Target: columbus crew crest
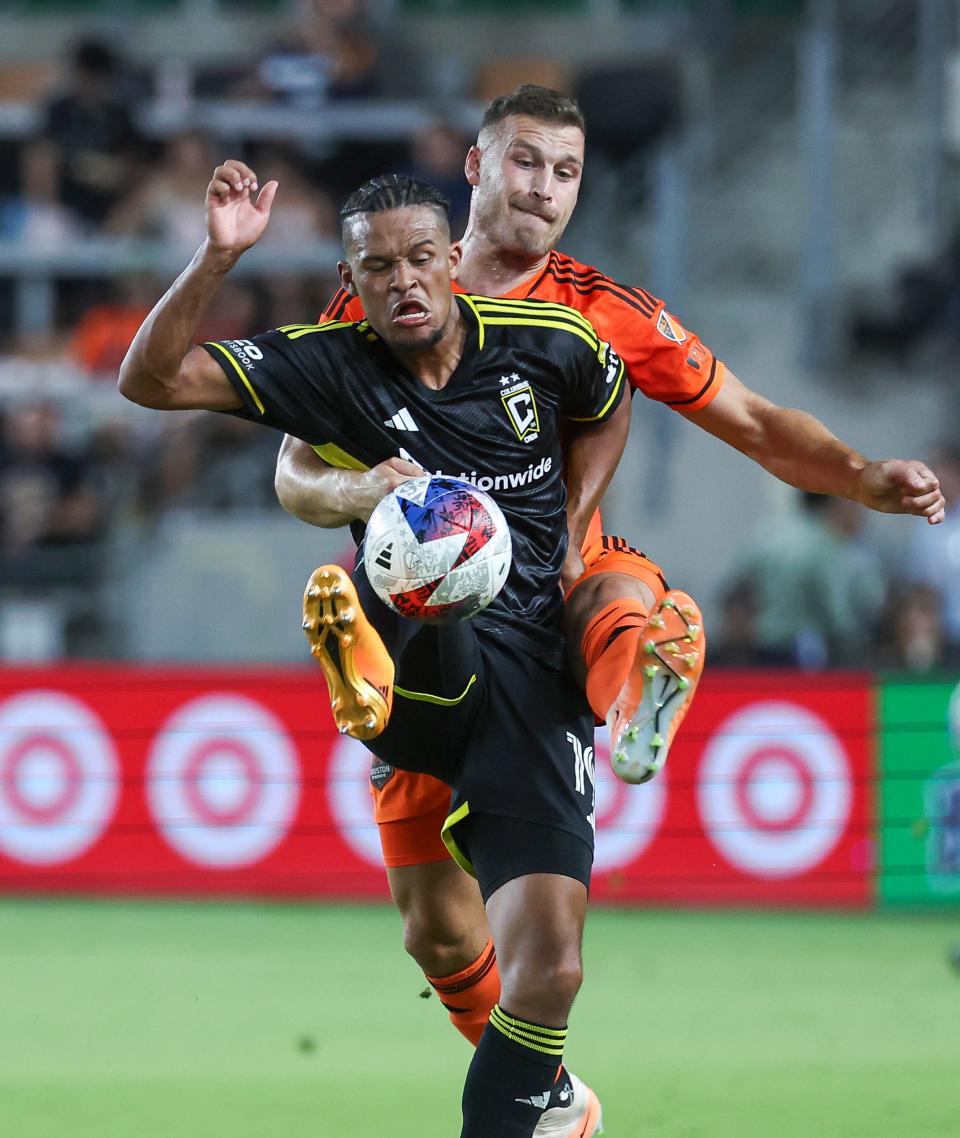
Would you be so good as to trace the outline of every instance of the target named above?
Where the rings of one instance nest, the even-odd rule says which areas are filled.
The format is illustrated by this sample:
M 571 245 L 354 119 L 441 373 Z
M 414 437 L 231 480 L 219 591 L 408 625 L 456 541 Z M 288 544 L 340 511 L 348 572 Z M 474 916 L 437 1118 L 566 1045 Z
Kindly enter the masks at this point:
M 525 443 L 531 443 L 539 437 L 540 429 L 538 410 L 532 386 L 529 382 L 522 380 L 517 372 L 500 378 L 502 388 L 501 399 L 510 421 L 519 439 Z

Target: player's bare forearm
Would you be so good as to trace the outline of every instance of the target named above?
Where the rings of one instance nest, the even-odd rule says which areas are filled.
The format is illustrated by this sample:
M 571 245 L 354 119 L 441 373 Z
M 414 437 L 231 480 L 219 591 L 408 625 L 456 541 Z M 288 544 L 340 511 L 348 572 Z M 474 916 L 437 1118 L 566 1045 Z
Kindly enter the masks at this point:
M 861 476 L 868 460 L 845 444 L 813 416 L 800 410 L 771 405 L 761 410 L 761 441 L 752 457 L 772 474 L 789 484 L 806 491 L 856 499 Z
M 285 436 L 278 455 L 275 477 L 275 488 L 279 501 L 288 512 L 306 523 L 324 528 L 334 528 L 348 524 L 354 519 L 344 500 L 344 474 L 358 476 L 364 472 L 339 470 L 324 463 L 309 445 L 291 436 Z
M 240 407 L 242 403 L 220 368 L 203 349 L 191 348 L 201 319 L 218 286 L 245 250 L 258 241 L 268 223 L 278 183 L 270 182 L 254 197 L 258 184 L 254 170 L 238 160 L 230 159 L 215 168 L 204 202 L 207 238 L 188 266 L 154 308 L 136 334 L 121 367 L 119 385 L 122 395 L 149 408 L 172 409 L 203 408 L 222 411 Z
M 420 467 L 399 458 L 388 459 L 369 470 L 346 470 L 333 467 L 324 462 L 308 444 L 286 435 L 280 449 L 275 476 L 275 487 L 278 498 L 286 510 L 299 519 L 322 528 L 337 528 L 357 520 L 365 522 L 381 499 L 392 489 L 409 479 L 424 474 Z
M 143 322 L 127 352 L 120 369 L 119 390 L 128 399 L 144 406 L 163 409 L 194 407 L 225 409 L 240 406 L 240 402 L 218 366 L 201 348 L 185 368 L 195 341 L 198 326 L 214 293 L 238 257 L 212 248 L 205 241 L 189 264 Z M 195 382 L 206 375 L 210 377 L 209 385 Z
M 944 501 L 935 475 L 918 460 L 893 460 L 871 461 L 842 441 L 815 417 L 803 411 L 777 406 L 744 386 L 735 376 L 728 372 L 721 390 L 708 406 L 685 417 L 747 455 L 784 482 L 807 491 L 849 498 L 879 512 L 915 514 L 936 525 L 944 517 Z
M 631 399 L 624 397 L 615 411 L 605 422 L 597 424 L 569 423 L 564 441 L 564 461 L 567 492 L 567 521 L 571 548 L 580 550 L 592 516 L 598 507 L 621 458 L 629 432 L 631 417 Z

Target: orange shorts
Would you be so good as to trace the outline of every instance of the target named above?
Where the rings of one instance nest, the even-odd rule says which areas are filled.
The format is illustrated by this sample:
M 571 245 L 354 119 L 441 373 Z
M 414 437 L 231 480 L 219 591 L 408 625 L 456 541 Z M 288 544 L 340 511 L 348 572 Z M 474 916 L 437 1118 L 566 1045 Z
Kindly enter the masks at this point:
M 448 860 L 450 855 L 441 838 L 441 830 L 450 810 L 451 790 L 447 785 L 432 776 L 395 769 L 384 779 L 386 767 L 375 759 L 372 766 L 377 773 L 376 783 L 371 783 L 375 820 L 378 825 L 384 864 L 390 868 Z M 660 567 L 621 538 L 599 535 L 592 526 L 582 549 L 587 569 L 567 593 L 589 577 L 608 572 L 626 573 L 644 581 L 659 599 L 668 588 Z
M 394 769 L 391 774 L 379 787 L 371 783 L 375 819 L 378 825 L 384 864 L 389 867 L 407 866 L 447 860 L 451 857 L 441 838 L 441 830 L 450 811 L 451 787 L 429 775 Z M 384 765 L 374 759 L 374 769 L 384 771 Z
M 640 579 L 651 588 L 658 602 L 669 587 L 659 566 L 620 537 L 602 535 L 590 544 L 585 543 L 582 552 L 586 569 L 566 592 L 566 598 L 583 582 L 591 577 L 610 572 L 623 573 Z

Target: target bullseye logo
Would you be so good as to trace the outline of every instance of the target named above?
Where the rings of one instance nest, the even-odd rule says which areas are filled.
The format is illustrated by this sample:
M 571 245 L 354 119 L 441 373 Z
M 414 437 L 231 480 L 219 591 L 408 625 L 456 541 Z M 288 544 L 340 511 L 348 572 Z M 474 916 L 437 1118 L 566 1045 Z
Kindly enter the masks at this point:
M 810 871 L 829 854 L 847 827 L 852 801 L 851 770 L 842 743 L 828 723 L 809 709 L 788 702 L 758 702 L 731 715 L 718 729 L 704 751 L 698 783 L 698 806 L 709 838 L 720 853 L 735 866 L 758 877 L 784 878 Z
M 0 850 L 10 857 L 29 864 L 50 865 L 72 860 L 84 853 L 101 835 L 114 815 L 119 791 L 118 759 L 108 730 L 84 702 L 58 692 L 34 691 L 21 693 L 0 705 Z
M 241 824 L 250 818 L 256 806 L 261 788 L 261 771 L 255 757 L 246 745 L 232 739 L 209 740 L 196 749 L 189 758 L 183 770 L 183 788 L 191 813 L 205 823 L 214 826 L 227 826 Z
M 295 816 L 300 797 L 300 771 L 296 750 L 283 724 L 259 702 L 238 695 L 215 694 L 194 699 L 168 718 L 153 744 L 147 766 L 147 800 L 158 827 L 168 844 L 186 859 L 200 865 L 221 868 L 239 867 L 260 861 L 284 838 Z
M 609 731 L 606 727 L 597 729 L 595 746 L 596 796 L 596 835 L 594 869 L 601 872 L 625 867 L 637 859 L 653 841 L 662 822 L 667 800 L 667 770 L 660 772 L 655 779 L 641 787 L 629 786 L 615 776 L 610 765 Z

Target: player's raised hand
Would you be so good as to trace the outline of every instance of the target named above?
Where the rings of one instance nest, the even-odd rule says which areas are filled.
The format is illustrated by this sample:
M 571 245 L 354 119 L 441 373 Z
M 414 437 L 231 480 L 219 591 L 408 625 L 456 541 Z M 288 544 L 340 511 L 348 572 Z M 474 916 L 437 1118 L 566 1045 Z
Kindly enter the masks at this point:
M 208 242 L 215 250 L 238 256 L 258 241 L 267 225 L 278 184 L 275 180 L 268 183 L 258 192 L 258 180 L 254 171 L 242 161 L 229 159 L 217 167 L 207 189 L 205 202 Z
M 916 460 L 886 460 L 868 463 L 862 471 L 858 498 L 862 504 L 880 512 L 910 514 L 925 517 L 930 524 L 938 524 L 944 520 L 946 503 L 936 476 L 925 464 Z

